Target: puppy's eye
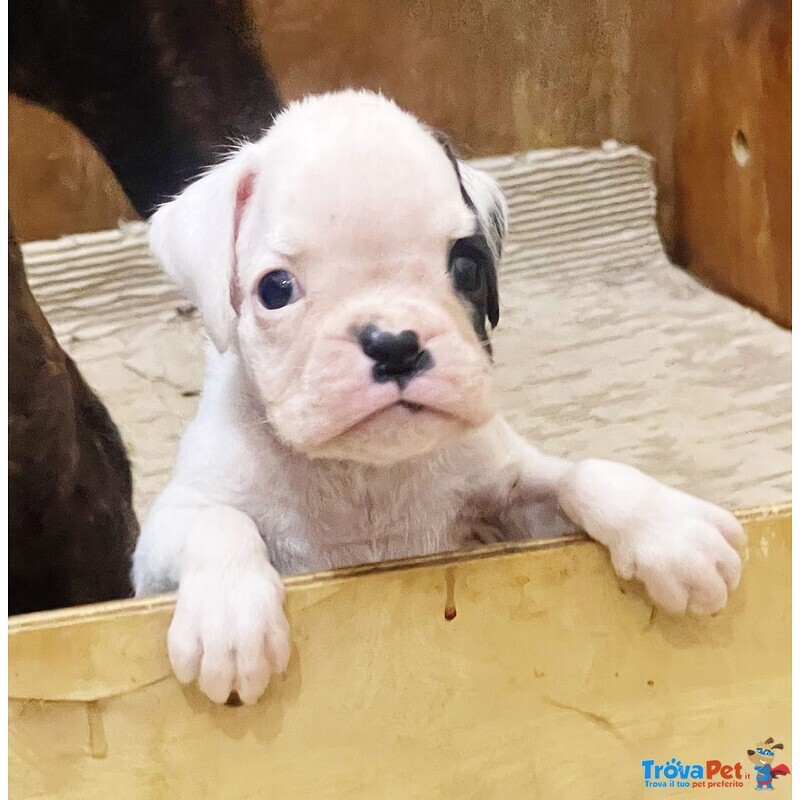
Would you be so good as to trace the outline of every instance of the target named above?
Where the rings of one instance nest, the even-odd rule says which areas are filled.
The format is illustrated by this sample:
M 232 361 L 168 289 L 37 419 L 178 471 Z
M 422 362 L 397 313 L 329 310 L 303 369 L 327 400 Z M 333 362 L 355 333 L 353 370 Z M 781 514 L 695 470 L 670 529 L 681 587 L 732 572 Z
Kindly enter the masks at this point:
M 455 290 L 463 295 L 474 296 L 483 288 L 484 274 L 487 268 L 488 255 L 478 246 L 479 242 L 476 236 L 455 241 L 450 251 L 448 268 Z
M 454 258 L 451 267 L 451 272 L 454 285 L 456 289 L 461 292 L 468 293 L 477 290 L 480 286 L 481 275 L 477 262 L 472 258 L 466 255 Z
M 284 307 L 299 300 L 302 296 L 302 290 L 295 276 L 283 269 L 270 271 L 262 277 L 258 286 L 258 294 L 262 304 L 268 309 L 272 310 Z

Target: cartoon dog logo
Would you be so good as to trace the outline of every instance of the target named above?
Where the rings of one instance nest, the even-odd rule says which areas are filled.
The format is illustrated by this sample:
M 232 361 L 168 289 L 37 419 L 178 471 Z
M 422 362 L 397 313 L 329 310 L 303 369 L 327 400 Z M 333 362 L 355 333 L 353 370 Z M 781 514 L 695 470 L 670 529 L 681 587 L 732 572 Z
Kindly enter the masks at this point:
M 774 739 L 771 737 L 762 742 L 757 743 L 755 751 L 751 749 L 746 752 L 750 760 L 754 764 L 756 776 L 756 790 L 773 790 L 772 779 L 790 774 L 789 768 L 784 763 L 774 767 L 772 765 L 776 750 L 785 748 L 782 743 L 774 743 Z

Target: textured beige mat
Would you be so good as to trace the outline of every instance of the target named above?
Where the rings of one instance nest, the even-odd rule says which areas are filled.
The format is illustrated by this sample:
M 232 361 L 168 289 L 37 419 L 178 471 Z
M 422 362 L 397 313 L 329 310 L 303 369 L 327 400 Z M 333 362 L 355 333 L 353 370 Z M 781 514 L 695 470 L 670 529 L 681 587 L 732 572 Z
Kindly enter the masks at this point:
M 655 226 L 655 195 L 649 158 L 635 148 L 608 144 L 604 148 L 539 151 L 478 162 L 496 175 L 509 195 L 512 224 L 501 280 L 501 321 L 495 337 L 498 390 L 510 421 L 547 450 L 568 457 L 600 456 L 630 462 L 667 482 L 729 506 L 742 507 L 788 500 L 791 495 L 790 334 L 757 314 L 705 288 L 665 259 Z M 61 341 L 105 401 L 123 433 L 133 459 L 137 510 L 142 516 L 167 478 L 181 431 L 194 412 L 202 379 L 201 332 L 198 320 L 163 279 L 148 255 L 143 224 L 132 224 L 117 230 L 24 245 L 30 284 Z

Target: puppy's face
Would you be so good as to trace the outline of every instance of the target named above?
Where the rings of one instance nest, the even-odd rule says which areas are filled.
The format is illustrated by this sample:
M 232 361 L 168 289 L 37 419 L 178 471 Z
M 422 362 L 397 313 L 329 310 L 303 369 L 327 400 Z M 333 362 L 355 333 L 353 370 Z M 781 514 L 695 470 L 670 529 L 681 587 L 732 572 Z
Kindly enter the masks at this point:
M 503 198 L 490 179 L 457 162 L 434 136 L 390 102 L 372 94 L 348 92 L 312 98 L 288 108 L 261 141 L 246 146 L 157 212 L 152 221 L 151 239 L 156 256 L 199 306 L 212 339 L 221 351 L 235 345 L 276 434 L 288 445 L 311 456 L 387 464 L 432 450 L 453 436 L 486 422 L 492 415 L 486 323 L 497 324 L 496 267 L 505 225 Z

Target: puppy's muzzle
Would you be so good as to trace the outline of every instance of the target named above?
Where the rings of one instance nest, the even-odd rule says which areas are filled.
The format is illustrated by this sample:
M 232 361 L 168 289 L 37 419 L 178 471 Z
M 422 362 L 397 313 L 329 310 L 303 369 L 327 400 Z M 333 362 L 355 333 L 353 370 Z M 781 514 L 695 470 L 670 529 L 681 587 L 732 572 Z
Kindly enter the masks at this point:
M 372 369 L 373 380 L 379 383 L 394 381 L 402 391 L 415 377 L 434 366 L 434 362 L 430 352 L 421 347 L 417 333 L 411 330 L 405 330 L 396 334 L 383 330 L 369 323 L 356 332 L 357 339 L 364 353 L 375 362 Z

